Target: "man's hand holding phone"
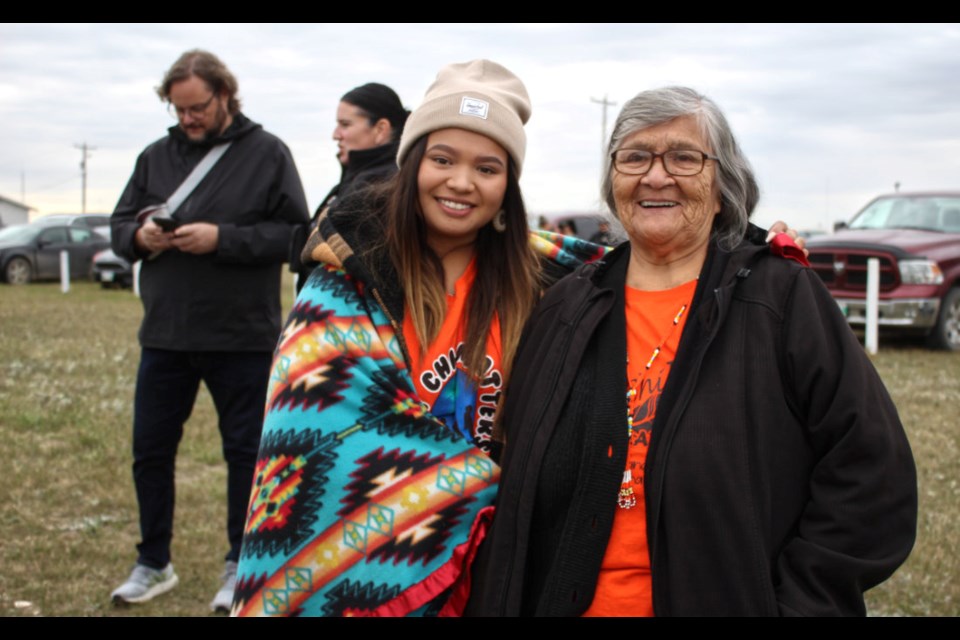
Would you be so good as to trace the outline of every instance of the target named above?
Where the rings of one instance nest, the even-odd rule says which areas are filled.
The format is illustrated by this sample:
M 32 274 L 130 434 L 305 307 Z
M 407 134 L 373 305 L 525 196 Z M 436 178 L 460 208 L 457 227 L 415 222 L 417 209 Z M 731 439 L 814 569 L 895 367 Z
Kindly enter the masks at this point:
M 167 216 L 158 215 L 151 218 L 150 219 L 165 232 L 171 232 L 178 228 L 181 224 L 181 222 L 171 217 Z
M 200 254 L 212 253 L 216 250 L 219 237 L 219 227 L 215 224 L 199 222 L 195 223 L 184 223 L 170 216 L 165 204 L 147 206 L 137 214 L 142 223 L 135 235 L 135 242 L 139 249 L 149 254 L 151 259 L 163 251 L 174 248 L 187 253 Z
M 137 230 L 134 237 L 135 244 L 140 251 L 149 254 L 150 260 L 160 253 L 172 247 L 173 236 L 172 232 L 176 227 L 177 221 L 170 217 L 165 203 L 146 206 L 137 213 L 137 220 L 141 225 Z M 169 231 L 159 225 L 168 224 L 173 223 L 173 227 Z M 170 221 L 168 223 L 157 223 L 157 219 Z
M 147 219 L 141 227 L 136 231 L 135 238 L 136 245 L 143 251 L 152 255 L 162 252 L 173 247 L 173 232 L 164 231 L 153 219 Z

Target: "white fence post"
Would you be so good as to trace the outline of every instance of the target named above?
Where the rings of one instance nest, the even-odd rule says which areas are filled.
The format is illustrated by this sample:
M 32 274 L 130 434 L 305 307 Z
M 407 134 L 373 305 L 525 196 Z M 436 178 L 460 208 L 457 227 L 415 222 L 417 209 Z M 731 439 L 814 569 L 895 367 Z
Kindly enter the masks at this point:
M 879 259 L 870 257 L 867 261 L 866 322 L 865 345 L 868 352 L 872 355 L 876 354 L 878 350 L 878 309 L 879 287 Z
M 60 270 L 61 290 L 63 294 L 69 292 L 70 284 L 69 253 L 65 250 L 60 250 Z
M 140 277 L 140 273 L 142 261 L 137 259 L 132 265 L 132 288 L 133 292 L 136 297 L 140 297 L 140 287 L 139 283 Z

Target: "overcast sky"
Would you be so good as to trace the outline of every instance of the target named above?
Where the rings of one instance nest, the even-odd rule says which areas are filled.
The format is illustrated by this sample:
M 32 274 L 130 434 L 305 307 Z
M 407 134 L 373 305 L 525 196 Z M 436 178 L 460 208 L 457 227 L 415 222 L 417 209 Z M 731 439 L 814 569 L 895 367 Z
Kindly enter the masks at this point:
M 754 219 L 763 225 L 779 217 L 799 228 L 827 228 L 836 219 L 847 219 L 874 195 L 892 191 L 898 181 L 903 191 L 960 187 L 960 31 L 959 25 L 503 25 L 453 24 L 431 25 L 3 24 L 0 31 L 0 195 L 25 202 L 43 214 L 81 210 L 80 142 L 95 147 L 88 162 L 87 212 L 112 210 L 141 150 L 175 123 L 152 90 L 182 51 L 199 46 L 218 54 L 238 77 L 244 113 L 284 140 L 293 152 L 312 210 L 340 177 L 332 131 L 338 98 L 351 88 L 372 80 L 393 86 L 410 109 L 416 107 L 441 66 L 484 56 L 509 67 L 525 82 L 533 102 L 522 188 L 532 214 L 598 210 L 602 107 L 590 100 L 606 96 L 618 105 L 608 112 L 611 125 L 621 104 L 641 90 L 675 84 L 691 86 L 713 98 L 726 113 L 758 176 L 763 195 Z

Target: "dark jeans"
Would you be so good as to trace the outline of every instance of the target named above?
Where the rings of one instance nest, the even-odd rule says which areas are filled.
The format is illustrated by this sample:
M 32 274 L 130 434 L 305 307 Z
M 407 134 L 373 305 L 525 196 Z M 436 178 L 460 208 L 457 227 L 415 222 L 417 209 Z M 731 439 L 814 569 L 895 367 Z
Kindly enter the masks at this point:
M 170 560 L 175 494 L 175 460 L 184 425 L 192 412 L 201 379 L 205 382 L 218 412 L 223 454 L 228 466 L 227 494 L 228 498 L 227 530 L 230 546 L 226 559 L 238 560 L 246 511 L 259 444 L 272 353 L 255 352 L 181 352 L 143 348 L 138 375 L 134 412 L 133 452 L 134 456 L 133 472 L 139 506 L 142 541 L 138 545 L 138 562 L 154 568 L 163 568 Z M 191 514 L 190 518 L 205 518 L 206 514 Z

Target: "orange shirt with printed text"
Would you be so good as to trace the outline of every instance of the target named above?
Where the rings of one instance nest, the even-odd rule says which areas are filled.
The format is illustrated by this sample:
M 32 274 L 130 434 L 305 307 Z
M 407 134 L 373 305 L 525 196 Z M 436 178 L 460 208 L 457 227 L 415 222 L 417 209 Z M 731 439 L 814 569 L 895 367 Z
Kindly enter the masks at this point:
M 461 360 L 464 335 L 467 328 L 466 305 L 476 274 L 475 258 L 456 282 L 453 295 L 447 294 L 447 313 L 438 335 L 425 351 L 421 351 L 414 326 L 409 314 L 404 314 L 403 332 L 413 369 L 411 373 L 419 397 L 431 407 L 431 412 L 451 428 L 474 441 L 480 447 L 486 449 L 491 439 L 494 414 L 503 384 L 501 368 L 502 350 L 499 318 L 496 314 L 492 319 L 486 347 L 487 360 L 485 370 L 471 377 Z

